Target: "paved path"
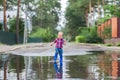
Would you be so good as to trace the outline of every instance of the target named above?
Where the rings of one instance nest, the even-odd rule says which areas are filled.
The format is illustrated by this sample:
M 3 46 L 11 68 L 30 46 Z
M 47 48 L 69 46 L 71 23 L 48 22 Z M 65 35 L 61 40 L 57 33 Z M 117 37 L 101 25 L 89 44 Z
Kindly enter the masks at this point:
M 13 46 L 7 45 L 0 45 L 0 53 L 3 53 L 16 50 L 21 50 L 19 49 L 23 50 L 21 49 L 26 49 L 38 47 L 42 47 L 47 44 L 43 43 L 31 43 L 31 44 L 17 45 L 11 45 Z

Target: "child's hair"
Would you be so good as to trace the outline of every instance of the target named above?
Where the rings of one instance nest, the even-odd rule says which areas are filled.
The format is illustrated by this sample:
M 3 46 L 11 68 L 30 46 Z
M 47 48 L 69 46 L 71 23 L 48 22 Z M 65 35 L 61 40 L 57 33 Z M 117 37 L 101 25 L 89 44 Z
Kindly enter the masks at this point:
M 58 32 L 58 38 L 63 38 L 63 32 Z
M 63 32 L 59 31 L 61 32 L 58 32 L 58 35 L 63 35 Z

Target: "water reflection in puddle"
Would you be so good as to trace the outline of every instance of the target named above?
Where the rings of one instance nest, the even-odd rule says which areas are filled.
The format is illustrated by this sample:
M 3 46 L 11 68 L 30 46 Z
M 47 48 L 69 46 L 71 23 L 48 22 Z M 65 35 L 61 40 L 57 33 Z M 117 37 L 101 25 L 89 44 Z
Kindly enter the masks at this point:
M 52 57 L 40 57 L 35 56 L 30 57 L 29 55 L 27 56 L 21 56 L 9 54 L 1 54 L 0 57 L 0 80 L 59 80 L 57 79 L 66 80 L 120 80 L 120 54 L 119 54 L 120 52 L 112 51 L 106 51 L 104 52 L 88 52 L 92 54 L 83 55 L 69 56 L 64 56 L 63 58 L 63 62 L 61 63 L 60 64 L 58 60 L 55 64 L 53 60 L 52 62 Z

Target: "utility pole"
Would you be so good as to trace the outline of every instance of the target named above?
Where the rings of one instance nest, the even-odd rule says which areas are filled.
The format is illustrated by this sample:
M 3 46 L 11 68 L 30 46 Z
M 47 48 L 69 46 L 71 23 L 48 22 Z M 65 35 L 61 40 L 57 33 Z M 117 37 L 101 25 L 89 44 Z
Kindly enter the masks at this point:
M 27 18 L 27 7 L 25 3 L 25 20 L 24 33 L 24 38 L 23 43 L 26 44 L 27 42 L 27 36 L 28 32 L 27 27 L 28 27 Z
M 6 14 L 6 0 L 4 0 L 4 31 L 8 31 L 7 25 Z
M 16 42 L 18 45 L 19 41 L 19 18 L 20 6 L 20 0 L 18 0 L 18 6 L 16 19 Z
M 98 0 L 98 18 L 100 18 L 100 1 Z
M 92 9 L 91 10 L 92 7 L 91 0 L 89 2 L 89 13 L 93 12 L 91 11 Z
M 102 0 L 102 5 L 106 4 L 105 3 L 105 0 Z
M 92 4 L 91 0 L 89 0 L 89 14 L 90 14 L 88 18 L 88 27 L 92 26 L 90 24 L 90 19 L 89 21 L 90 17 L 92 17 L 91 13 L 92 11 L 92 6 L 91 2 Z

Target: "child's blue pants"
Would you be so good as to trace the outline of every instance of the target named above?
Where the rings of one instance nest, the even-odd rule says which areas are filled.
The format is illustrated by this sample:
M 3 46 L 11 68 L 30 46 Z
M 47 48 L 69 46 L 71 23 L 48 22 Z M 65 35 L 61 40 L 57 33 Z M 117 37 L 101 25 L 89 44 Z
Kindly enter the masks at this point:
M 63 55 L 62 57 L 63 52 L 62 48 L 56 48 L 55 50 L 54 61 L 56 61 L 59 53 L 60 58 L 60 62 L 62 62 L 62 59 Z

